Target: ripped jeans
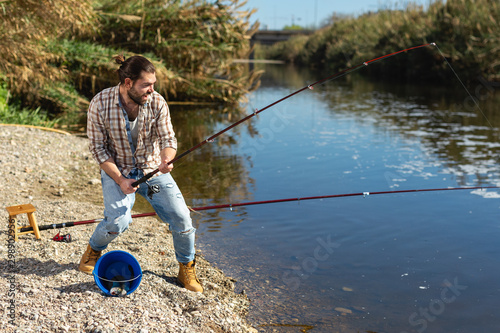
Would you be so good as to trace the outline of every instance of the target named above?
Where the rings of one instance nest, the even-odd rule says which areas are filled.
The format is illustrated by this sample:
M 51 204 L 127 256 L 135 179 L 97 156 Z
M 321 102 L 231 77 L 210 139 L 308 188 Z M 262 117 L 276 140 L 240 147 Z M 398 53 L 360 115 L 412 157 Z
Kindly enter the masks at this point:
M 121 190 L 118 184 L 101 169 L 101 178 L 105 210 L 104 211 L 104 219 L 99 223 L 90 239 L 89 244 L 94 250 L 99 251 L 106 249 L 109 243 L 115 239 L 120 234 L 127 230 L 132 220 L 131 211 L 135 201 L 135 194 L 138 193 L 148 200 L 161 220 L 168 224 L 173 236 L 173 242 L 177 261 L 183 263 L 187 263 L 193 260 L 195 256 L 195 251 L 194 247 L 195 239 L 195 228 L 193 228 L 189 210 L 177 185 L 170 174 L 162 174 L 147 181 L 150 186 L 159 185 L 160 189 L 159 193 L 155 193 L 150 199 L 147 194 L 148 188 L 146 183 L 141 184 L 136 192 L 131 194 L 125 195 Z M 139 170 L 133 170 L 127 178 L 139 179 L 143 176 L 143 172 Z

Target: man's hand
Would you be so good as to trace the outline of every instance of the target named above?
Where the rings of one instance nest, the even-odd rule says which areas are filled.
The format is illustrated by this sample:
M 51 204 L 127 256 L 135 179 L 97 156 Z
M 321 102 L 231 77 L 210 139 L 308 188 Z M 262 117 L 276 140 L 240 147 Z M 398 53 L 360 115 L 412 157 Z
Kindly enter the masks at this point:
M 111 157 L 100 165 L 101 169 L 117 183 L 124 194 L 130 194 L 136 191 L 138 187 L 132 187 L 131 184 L 136 180 L 126 178 L 122 175 L 113 159 Z
M 135 182 L 135 179 L 130 179 L 123 177 L 122 177 L 120 181 L 119 185 L 121 189 L 124 194 L 129 194 L 134 193 L 137 189 L 139 187 L 132 187 L 132 185 L 131 184 Z
M 167 159 L 162 159 L 161 163 L 159 167 L 159 169 L 163 174 L 168 173 L 172 171 L 173 169 L 173 164 L 168 164 L 169 160 Z
M 168 162 L 174 159 L 176 154 L 176 150 L 168 147 L 163 149 L 160 153 L 161 161 L 160 165 L 158 169 L 163 173 L 168 173 L 172 171 L 173 169 L 173 164 L 168 164 Z

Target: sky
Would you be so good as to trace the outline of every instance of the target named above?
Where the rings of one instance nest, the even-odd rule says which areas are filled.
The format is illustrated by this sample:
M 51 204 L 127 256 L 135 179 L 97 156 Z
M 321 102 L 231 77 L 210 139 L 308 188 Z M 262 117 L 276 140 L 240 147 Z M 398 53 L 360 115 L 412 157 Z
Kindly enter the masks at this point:
M 333 13 L 344 14 L 348 14 L 356 16 L 369 11 L 376 11 L 381 8 L 406 8 L 406 3 L 410 2 L 422 5 L 427 5 L 430 0 L 415 0 L 411 1 L 403 0 L 344 0 L 248 0 L 246 5 L 241 9 L 256 8 L 257 12 L 252 15 L 251 22 L 258 20 L 260 23 L 260 29 L 276 30 L 280 30 L 285 26 L 295 24 L 305 27 L 319 27 L 324 20 L 329 18 Z

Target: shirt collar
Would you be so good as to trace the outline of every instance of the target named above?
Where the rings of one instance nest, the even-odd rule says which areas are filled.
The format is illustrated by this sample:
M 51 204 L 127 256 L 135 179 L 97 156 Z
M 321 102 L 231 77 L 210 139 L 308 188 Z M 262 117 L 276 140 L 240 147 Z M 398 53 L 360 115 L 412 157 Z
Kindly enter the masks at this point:
M 121 107 L 120 96 L 120 83 L 114 87 L 114 99 L 113 104 L 116 105 L 120 105 Z

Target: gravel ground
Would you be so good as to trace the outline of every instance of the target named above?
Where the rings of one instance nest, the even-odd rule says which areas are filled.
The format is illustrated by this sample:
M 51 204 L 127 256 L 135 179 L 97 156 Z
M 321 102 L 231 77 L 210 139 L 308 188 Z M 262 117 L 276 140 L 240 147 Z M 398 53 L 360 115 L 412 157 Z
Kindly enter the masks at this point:
M 176 279 L 178 268 L 168 227 L 153 217 L 135 219 L 131 227 L 108 247 L 107 251 L 120 249 L 129 252 L 139 261 L 143 274 L 141 283 L 137 290 L 122 298 L 105 296 L 95 283 L 93 277 L 79 272 L 77 266 L 96 224 L 81 225 L 71 228 L 41 231 L 41 240 L 36 240 L 34 234 L 21 235 L 18 243 L 9 242 L 7 229 L 8 212 L 1 208 L 4 227 L 0 229 L 0 314 L 5 332 L 257 332 L 246 320 L 249 301 L 245 295 L 234 293 L 234 281 L 212 266 L 201 255 L 197 256 L 197 274 L 205 290 L 203 294 L 190 292 L 180 286 Z M 2 149 L 0 156 L 0 177 L 3 181 L 1 204 L 2 208 L 31 203 L 36 207 L 35 216 L 39 225 L 101 218 L 103 209 L 98 167 L 91 157 L 84 137 L 19 126 L 0 126 L 0 142 Z M 59 232 L 72 235 L 72 243 L 56 242 L 51 239 Z M 18 216 L 19 222 L 27 222 L 25 214 Z

